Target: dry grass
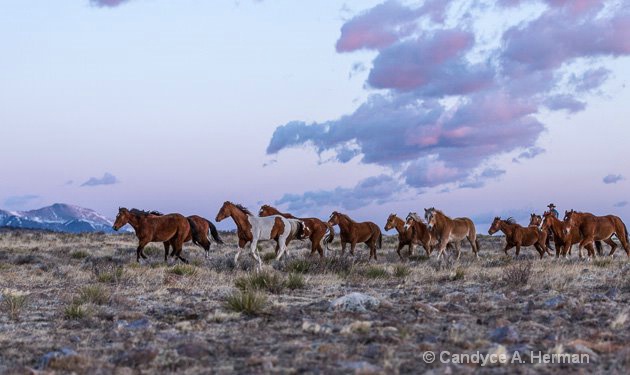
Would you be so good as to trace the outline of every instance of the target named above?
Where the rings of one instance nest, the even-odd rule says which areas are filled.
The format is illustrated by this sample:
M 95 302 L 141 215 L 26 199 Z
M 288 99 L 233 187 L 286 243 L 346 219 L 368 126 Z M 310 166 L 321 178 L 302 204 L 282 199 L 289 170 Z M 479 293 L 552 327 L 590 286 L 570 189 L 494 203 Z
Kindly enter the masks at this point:
M 482 237 L 481 259 L 474 259 L 465 245 L 460 260 L 413 255 L 400 263 L 395 251 L 396 239 L 384 237 L 384 249 L 378 251 L 379 261 L 368 261 L 368 250 L 359 245 L 355 258 L 332 251 L 328 258 L 310 257 L 309 242 L 292 241 L 287 259 L 274 261 L 274 243 L 260 243 L 260 251 L 266 259 L 262 273 L 254 271 L 256 263 L 246 251 L 235 265 L 234 260 L 235 235 L 222 234 L 227 245 L 213 245 L 208 259 L 202 249 L 186 244 L 183 255 L 192 262 L 187 266 L 170 259 L 165 265 L 160 243 L 152 246 L 149 259 L 137 265 L 135 258 L 136 237 L 129 235 L 71 235 L 24 231 L 0 232 L 0 284 L 3 288 L 0 303 L 0 373 L 9 373 L 24 366 L 37 368 L 45 354 L 69 347 L 79 354 L 53 360 L 47 369 L 67 373 L 203 373 L 211 370 L 218 373 L 293 373 L 300 372 L 341 373 L 365 372 L 396 373 L 450 372 L 465 373 L 477 371 L 528 373 L 559 371 L 558 366 L 519 367 L 515 365 L 491 369 L 454 364 L 447 367 L 426 364 L 417 358 L 423 350 L 486 353 L 500 344 L 509 352 L 513 349 L 572 352 L 585 346 L 599 357 L 586 368 L 567 367 L 568 372 L 624 372 L 630 365 L 626 347 L 630 338 L 628 301 L 630 297 L 630 267 L 625 255 L 580 262 L 575 254 L 571 259 L 539 259 L 534 249 L 523 249 L 520 260 L 502 255 L 502 237 Z M 381 300 L 380 308 L 362 313 L 329 311 L 330 300 L 354 292 L 366 293 Z M 519 335 L 508 343 L 494 342 L 490 334 L 502 326 L 511 326 Z M 355 370 L 359 364 L 374 366 Z M 339 249 L 338 239 L 330 248 Z

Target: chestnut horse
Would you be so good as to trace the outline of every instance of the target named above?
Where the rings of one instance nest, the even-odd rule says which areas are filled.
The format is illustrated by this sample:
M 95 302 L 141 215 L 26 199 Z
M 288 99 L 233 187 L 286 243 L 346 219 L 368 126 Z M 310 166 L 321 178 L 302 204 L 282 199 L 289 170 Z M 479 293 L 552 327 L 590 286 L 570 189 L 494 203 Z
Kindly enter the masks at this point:
M 541 215 L 538 215 L 534 213 L 530 213 L 530 219 L 529 226 L 534 226 L 540 228 L 541 228 L 543 219 Z M 550 229 L 546 229 L 546 246 L 548 250 L 550 247 L 551 240 L 553 239 L 553 233 Z M 554 239 L 554 247 L 556 247 L 557 246 Z M 569 249 L 569 253 L 570 255 L 570 251 Z
M 567 234 L 565 231 L 567 225 L 550 212 L 548 211 L 543 214 L 543 220 L 541 229 L 553 232 L 556 254 L 557 259 L 561 255 L 566 258 L 567 254 L 571 255 L 571 249 L 572 245 L 579 243 L 582 238 L 578 228 L 571 228 Z M 592 248 L 586 247 L 589 252 L 589 256 L 593 256 L 594 252 Z M 596 242 L 598 249 L 602 243 Z M 580 259 L 582 256 L 580 253 Z
M 216 221 L 219 222 L 230 216 L 233 219 L 237 227 L 237 235 L 239 240 L 237 253 L 234 260 L 236 264 L 243 248 L 249 243 L 252 257 L 258 262 L 258 270 L 262 270 L 262 261 L 258 253 L 257 244 L 259 240 L 275 240 L 280 250 L 276 258 L 277 261 L 283 256 L 287 248 L 287 240 L 293 231 L 295 238 L 302 239 L 303 235 L 308 235 L 309 231 L 301 221 L 293 219 L 288 219 L 278 215 L 266 217 L 257 217 L 252 215 L 250 211 L 241 205 L 226 201 L 222 206 L 216 216 Z
M 169 242 L 172 247 L 178 259 L 185 263 L 189 262 L 181 256 L 181 253 L 184 241 L 190 232 L 190 225 L 187 219 L 183 216 L 179 214 L 171 214 L 159 216 L 148 213 L 138 210 L 129 210 L 125 208 L 119 208 L 119 212 L 113 225 L 113 229 L 117 231 L 123 226 L 128 223 L 133 227 L 139 240 L 139 244 L 137 248 L 137 263 L 141 258 L 148 259 L 143 252 L 144 247 L 151 242 Z M 167 261 L 167 252 L 165 252 L 165 261 Z
M 187 217 L 191 229 L 185 238 L 184 243 L 191 241 L 196 245 L 202 247 L 205 251 L 206 258 L 209 257 L 210 242 L 209 233 L 215 241 L 220 244 L 224 244 L 219 236 L 216 227 L 209 220 L 197 215 L 192 215 Z M 132 209 L 132 212 L 142 213 L 159 216 L 164 216 L 160 211 L 152 211 L 148 212 Z M 165 258 L 169 251 L 170 243 L 166 241 L 163 243 L 165 251 Z M 174 248 L 170 255 L 171 257 L 175 255 L 175 250 Z
M 602 240 L 612 247 L 608 256 L 613 256 L 618 246 L 612 239 L 613 234 L 617 237 L 629 257 L 630 257 L 630 248 L 628 242 L 628 234 L 626 226 L 620 218 L 614 215 L 596 216 L 590 213 L 584 213 L 571 210 L 565 212 L 564 223 L 565 221 L 565 234 L 568 234 L 572 228 L 578 228 L 582 238 L 579 244 L 578 250 L 581 258 L 582 247 L 593 246 L 594 241 Z
M 533 225 L 532 226 L 524 227 L 516 223 L 514 219 L 510 217 L 506 220 L 503 220 L 499 217 L 495 217 L 488 231 L 491 236 L 499 230 L 505 234 L 506 240 L 504 251 L 507 256 L 509 248 L 516 247 L 516 257 L 519 256 L 521 246 L 534 246 L 539 253 L 541 260 L 546 252 L 550 255 L 552 255 L 546 246 L 546 240 L 547 236 L 546 232 Z
M 376 261 L 377 259 L 376 249 L 378 241 L 378 248 L 382 249 L 382 234 L 378 226 L 372 222 L 356 222 L 347 215 L 334 211 L 331 215 L 327 223 L 332 226 L 339 225 L 340 231 L 340 237 L 342 249 L 342 256 L 345 252 L 346 243 L 350 243 L 350 252 L 354 257 L 354 251 L 357 243 L 365 243 L 370 249 L 369 261 L 373 256 Z
M 459 259 L 461 253 L 460 246 L 460 241 L 467 238 L 471 246 L 476 258 L 478 258 L 479 244 L 476 235 L 476 230 L 472 221 L 468 218 L 458 218 L 452 219 L 444 214 L 443 212 L 433 207 L 429 209 L 425 209 L 425 219 L 428 223 L 428 227 L 432 234 L 438 241 L 438 259 L 443 256 L 448 243 L 453 242 L 457 252 L 457 259 Z
M 404 225 L 404 230 L 411 231 L 412 241 L 413 245 L 420 243 L 423 247 L 427 256 L 431 256 L 430 255 L 437 244 L 437 240 L 432 234 L 427 225 L 423 221 L 421 217 L 416 212 L 410 212 L 407 216 Z M 454 245 L 450 242 L 446 245 L 448 250 L 452 250 Z
M 263 205 L 259 211 L 259 217 L 265 217 L 275 215 L 279 215 L 289 219 L 294 219 L 301 220 L 309 228 L 310 232 L 309 238 L 311 242 L 311 255 L 315 254 L 316 250 L 319 253 L 320 257 L 324 257 L 324 251 L 322 246 L 322 242 L 326 246 L 326 250 L 329 250 L 329 245 L 334 239 L 335 233 L 334 228 L 321 220 L 317 218 L 298 218 L 289 213 L 283 213 L 269 205 Z M 325 234 L 329 231 L 328 235 Z

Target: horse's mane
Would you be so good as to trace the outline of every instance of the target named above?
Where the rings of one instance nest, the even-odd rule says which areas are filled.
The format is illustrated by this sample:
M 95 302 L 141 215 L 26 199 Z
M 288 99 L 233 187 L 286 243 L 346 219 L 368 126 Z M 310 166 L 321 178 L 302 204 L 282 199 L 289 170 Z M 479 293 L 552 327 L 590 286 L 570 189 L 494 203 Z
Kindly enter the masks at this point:
M 248 215 L 252 215 L 252 214 L 247 208 L 240 204 L 231 203 L 235 206 L 235 207 L 244 213 Z
M 512 217 L 510 217 L 504 220 L 503 221 L 509 224 L 513 224 L 511 225 L 517 224 L 515 219 Z
M 421 217 L 415 212 L 411 212 L 408 214 L 408 218 L 410 215 L 412 219 L 417 222 L 423 222 Z
M 132 209 L 128 211 L 134 215 L 143 216 L 153 215 L 158 216 L 162 216 L 164 215 L 160 212 L 155 210 L 149 211 L 142 210 L 135 208 Z

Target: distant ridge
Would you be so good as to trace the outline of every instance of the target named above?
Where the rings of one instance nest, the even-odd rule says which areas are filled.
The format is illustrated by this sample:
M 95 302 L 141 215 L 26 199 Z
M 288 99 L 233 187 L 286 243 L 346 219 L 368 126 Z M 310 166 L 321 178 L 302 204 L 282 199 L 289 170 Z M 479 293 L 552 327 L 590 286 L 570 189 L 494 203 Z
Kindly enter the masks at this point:
M 93 210 L 73 205 L 58 203 L 53 204 L 53 205 L 29 211 L 14 211 L 0 210 L 0 227 L 49 230 L 58 232 L 79 233 L 98 232 L 115 233 L 112 228 L 113 222 L 109 219 Z

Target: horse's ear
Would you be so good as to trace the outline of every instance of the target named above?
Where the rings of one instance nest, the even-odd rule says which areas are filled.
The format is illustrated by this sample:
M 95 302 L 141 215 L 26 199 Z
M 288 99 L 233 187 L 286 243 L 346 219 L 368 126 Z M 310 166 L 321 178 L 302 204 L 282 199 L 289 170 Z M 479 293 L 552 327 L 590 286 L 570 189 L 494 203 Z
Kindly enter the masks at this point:
M 430 211 L 428 210 L 430 209 L 425 209 L 427 208 L 424 209 L 425 213 Z

